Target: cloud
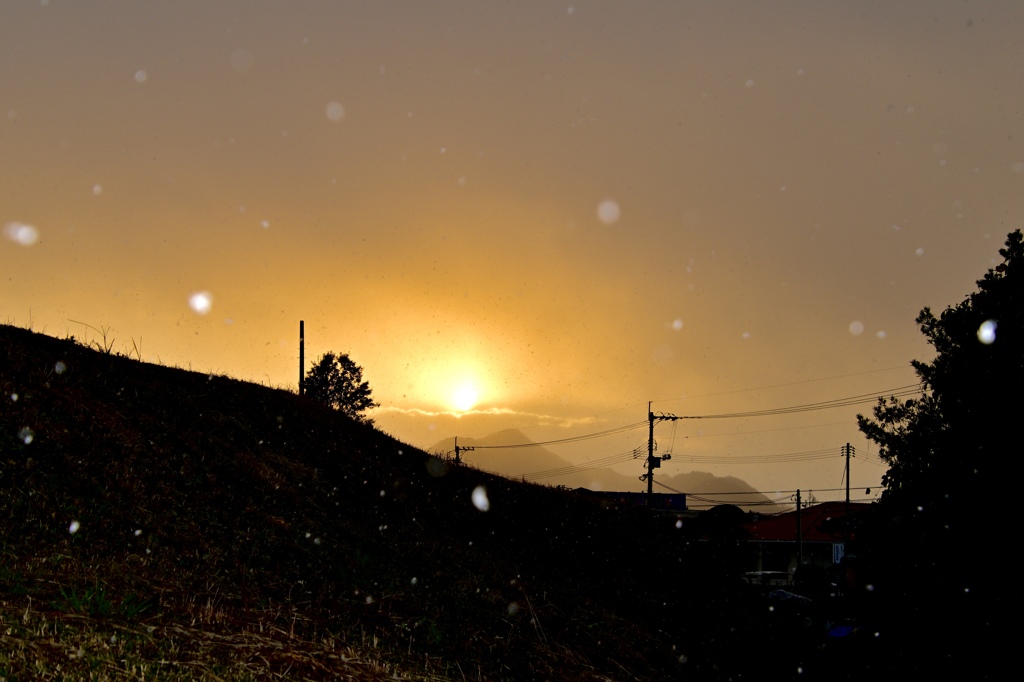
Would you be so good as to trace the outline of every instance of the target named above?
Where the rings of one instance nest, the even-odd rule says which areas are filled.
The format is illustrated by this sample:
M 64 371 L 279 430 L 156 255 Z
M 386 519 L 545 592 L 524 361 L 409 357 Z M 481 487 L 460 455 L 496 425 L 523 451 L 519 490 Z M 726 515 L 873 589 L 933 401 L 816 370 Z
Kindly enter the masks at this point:
M 375 415 L 387 414 L 411 417 L 436 418 L 448 417 L 458 419 L 474 416 L 489 416 L 527 418 L 537 421 L 536 426 L 557 426 L 563 428 L 573 428 L 600 423 L 604 421 L 595 417 L 585 417 L 579 418 L 558 416 L 533 412 L 516 410 L 509 408 L 494 407 L 464 411 L 440 410 L 429 410 L 421 408 L 406 408 L 395 406 L 383 406 L 374 410 Z

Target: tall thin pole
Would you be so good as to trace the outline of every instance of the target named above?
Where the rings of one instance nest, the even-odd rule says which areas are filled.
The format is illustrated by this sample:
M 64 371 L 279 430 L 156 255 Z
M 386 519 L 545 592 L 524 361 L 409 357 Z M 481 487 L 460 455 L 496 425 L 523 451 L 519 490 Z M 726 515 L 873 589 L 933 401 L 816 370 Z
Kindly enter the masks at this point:
M 299 332 L 300 339 L 299 350 L 299 378 L 298 383 L 300 396 L 304 395 L 304 321 L 300 319 Z
M 847 443 L 844 450 L 846 459 L 845 466 L 846 490 L 846 497 L 845 501 L 846 507 L 846 511 L 849 512 L 850 498 L 850 467 L 851 447 L 849 443 Z
M 797 529 L 798 551 L 798 567 L 803 566 L 803 547 L 802 528 L 801 505 L 801 494 L 799 488 L 796 493 L 796 513 Z
M 655 419 L 651 407 L 651 403 L 649 402 L 648 418 L 649 424 L 648 459 L 647 460 L 647 494 L 646 505 L 651 506 L 653 490 L 653 481 L 654 475 L 653 470 L 655 466 L 654 453 L 654 434 L 653 432 Z
M 462 453 L 463 453 L 475 450 L 475 446 L 464 446 L 460 447 L 458 444 L 458 438 L 456 435 L 455 440 L 454 452 L 455 456 L 455 464 L 462 464 L 461 457 Z
M 660 468 L 662 461 L 671 459 L 671 453 L 656 457 L 654 454 L 654 425 L 656 421 L 668 420 L 674 421 L 680 418 L 670 414 L 664 414 L 654 415 L 651 409 L 652 402 L 648 402 L 648 409 L 649 432 L 648 449 L 648 456 L 646 461 L 647 473 L 641 477 L 641 480 L 647 479 L 647 494 L 645 502 L 646 506 L 652 506 L 654 468 Z

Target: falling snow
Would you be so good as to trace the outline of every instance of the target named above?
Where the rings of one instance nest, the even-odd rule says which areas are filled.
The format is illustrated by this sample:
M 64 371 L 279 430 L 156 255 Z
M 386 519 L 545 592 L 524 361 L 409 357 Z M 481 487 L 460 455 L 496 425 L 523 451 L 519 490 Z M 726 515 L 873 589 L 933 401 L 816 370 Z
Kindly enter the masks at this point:
M 604 200 L 597 206 L 597 217 L 603 224 L 610 225 L 615 223 L 620 219 L 621 212 L 619 204 L 613 200 Z
M 490 509 L 490 504 L 485 487 L 483 486 L 477 486 L 472 493 L 472 501 L 475 507 L 479 510 L 485 512 Z
M 336 101 L 331 101 L 326 105 L 325 112 L 327 117 L 331 122 L 338 123 L 344 119 L 345 115 L 345 109 L 343 105 Z
M 25 223 L 17 222 L 8 222 L 4 228 L 4 235 L 7 239 L 23 246 L 30 246 L 36 243 L 39 238 L 38 230 L 33 226 Z
M 980 342 L 986 345 L 992 344 L 996 339 L 996 335 L 997 323 L 993 320 L 987 320 L 980 325 L 977 334 L 977 336 Z
M 206 315 L 212 308 L 213 298 L 209 291 L 199 291 L 190 295 L 188 302 L 191 309 L 195 312 L 201 315 Z

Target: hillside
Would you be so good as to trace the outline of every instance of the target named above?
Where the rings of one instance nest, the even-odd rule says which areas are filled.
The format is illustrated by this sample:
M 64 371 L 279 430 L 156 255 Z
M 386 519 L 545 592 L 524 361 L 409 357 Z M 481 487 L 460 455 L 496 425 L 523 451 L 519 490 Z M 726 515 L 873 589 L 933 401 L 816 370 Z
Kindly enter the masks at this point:
M 258 679 L 281 676 L 291 679 L 713 679 L 774 669 L 790 671 L 813 650 L 809 640 L 791 637 L 786 623 L 771 621 L 764 603 L 740 589 L 732 548 L 700 542 L 671 518 L 633 509 L 603 509 L 562 490 L 510 481 L 469 467 L 455 467 L 291 393 L 222 377 L 147 364 L 5 325 L 0 331 L 0 618 L 0 677 L 7 679 Z M 474 502 L 474 491 L 484 491 L 490 507 Z

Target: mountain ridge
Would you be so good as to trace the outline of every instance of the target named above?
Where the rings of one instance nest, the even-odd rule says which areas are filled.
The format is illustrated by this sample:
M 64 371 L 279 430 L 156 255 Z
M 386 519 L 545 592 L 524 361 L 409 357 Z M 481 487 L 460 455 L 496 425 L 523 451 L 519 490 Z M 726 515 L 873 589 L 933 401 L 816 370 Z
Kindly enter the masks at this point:
M 460 448 L 497 448 L 485 456 L 482 451 L 471 450 L 463 456 L 464 460 L 484 470 L 510 478 L 576 488 L 585 488 L 598 491 L 641 492 L 646 491 L 646 484 L 639 480 L 639 475 L 631 477 L 605 466 L 582 463 L 574 464 L 542 445 L 536 445 L 519 429 L 504 429 L 480 438 L 460 437 Z M 694 502 L 696 507 L 709 507 L 715 504 L 729 504 L 769 512 L 774 510 L 772 501 L 740 478 L 731 476 L 718 476 L 709 472 L 692 471 L 667 475 L 663 470 L 656 473 L 656 488 L 696 495 Z M 453 453 L 455 445 L 453 437 L 437 441 L 428 451 L 436 453 Z M 637 456 L 635 460 L 638 473 L 644 471 L 645 453 Z M 526 447 L 506 449 L 500 446 L 522 444 Z M 716 494 L 728 494 L 728 500 L 714 499 Z

